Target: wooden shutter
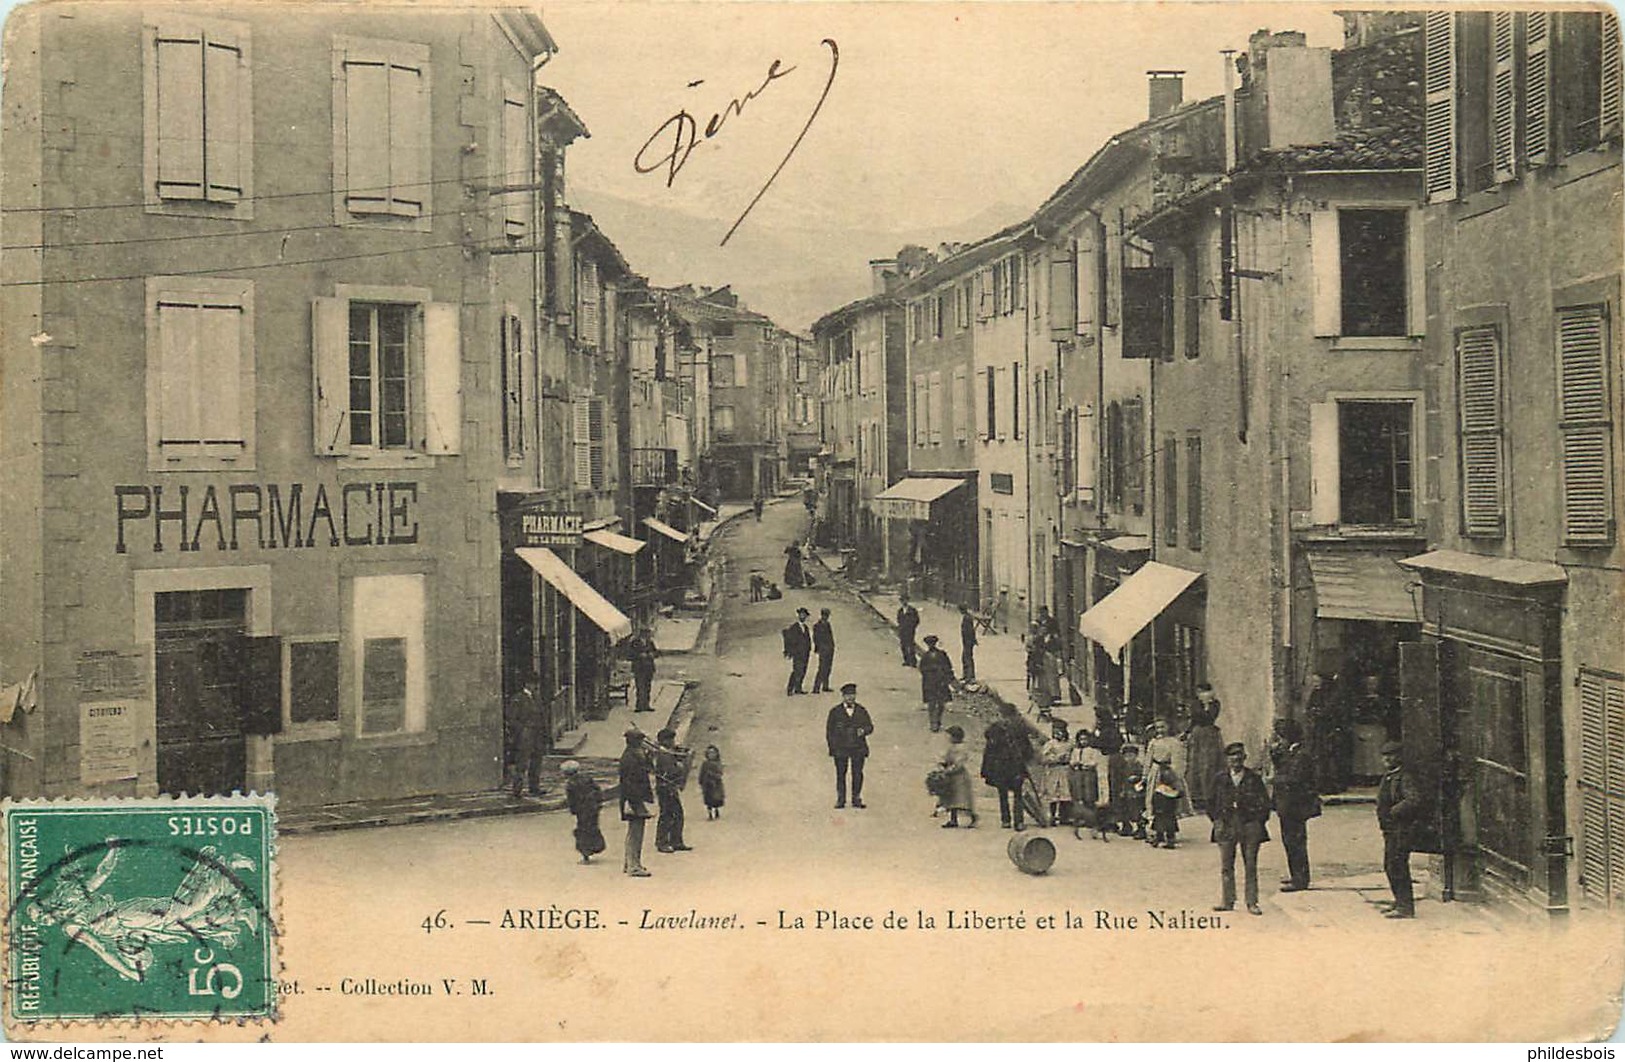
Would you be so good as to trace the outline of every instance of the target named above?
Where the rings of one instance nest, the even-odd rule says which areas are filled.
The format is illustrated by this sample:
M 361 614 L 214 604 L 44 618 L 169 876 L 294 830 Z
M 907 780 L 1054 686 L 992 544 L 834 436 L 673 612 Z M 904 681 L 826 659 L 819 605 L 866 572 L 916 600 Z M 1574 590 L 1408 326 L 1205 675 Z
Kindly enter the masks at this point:
M 523 324 L 517 315 L 506 313 L 499 320 L 503 373 L 503 427 L 505 454 L 510 457 L 522 454 L 525 449 L 524 409 L 525 401 L 523 342 Z
M 198 307 L 185 301 L 170 301 L 160 294 L 156 309 L 159 325 L 160 359 L 159 444 L 163 445 L 200 443 L 202 439 L 198 397 L 201 375 L 199 369 L 200 345 Z
M 242 44 L 236 32 L 228 27 L 219 27 L 207 31 L 203 53 L 203 95 L 205 107 L 204 137 L 204 170 L 206 199 L 219 202 L 234 202 L 241 196 L 244 184 L 240 123 L 242 112 L 242 96 L 246 90 L 246 67 Z
M 1423 208 L 1418 206 L 1408 209 L 1406 220 L 1406 312 L 1407 334 L 1414 337 L 1425 337 L 1427 317 L 1425 220 Z
M 965 368 L 956 368 L 953 372 L 953 381 L 952 398 L 955 404 L 954 417 L 954 438 L 956 442 L 962 443 L 967 441 L 968 435 L 967 419 L 970 407 L 967 383 L 968 376 Z
M 590 474 L 591 486 L 596 490 L 604 489 L 606 481 L 606 467 L 605 456 L 606 446 L 605 405 L 603 399 L 595 397 L 588 401 L 588 431 Z
M 1173 270 L 1162 267 L 1126 268 L 1122 270 L 1123 328 L 1122 357 L 1167 360 L 1172 359 L 1173 337 Z
M 1178 546 L 1179 487 L 1178 468 L 1178 439 L 1172 435 L 1166 435 L 1163 448 L 1163 477 L 1158 489 L 1162 495 L 1164 504 L 1164 544 L 1171 546 Z
M 1143 514 L 1145 505 L 1146 461 L 1148 457 L 1145 432 L 1144 403 L 1139 397 L 1123 401 L 1123 440 L 1124 502 L 1138 514 Z
M 1531 11 L 1522 16 L 1526 19 L 1526 63 L 1524 97 L 1525 121 L 1525 156 L 1529 166 L 1544 166 L 1549 160 L 1549 141 L 1551 124 L 1550 101 L 1550 13 L 1542 11 Z
M 427 212 L 430 190 L 427 184 L 427 152 L 430 141 L 429 95 L 425 68 L 391 62 L 388 68 L 388 123 L 389 179 L 392 213 L 415 218 Z
M 977 287 L 977 320 L 986 320 L 992 316 L 994 312 L 992 277 L 990 269 L 981 269 L 976 273 Z
M 533 181 L 528 131 L 527 108 L 524 96 L 515 89 L 504 92 L 502 109 L 503 173 L 498 183 L 507 186 L 528 184 Z M 502 197 L 504 233 L 510 238 L 522 239 L 528 230 L 533 192 L 506 192 Z
M 929 381 L 928 412 L 930 441 L 933 445 L 942 443 L 943 415 L 943 379 L 941 371 L 931 373 Z
M 241 412 L 242 384 L 242 308 L 214 299 L 196 308 L 197 366 L 198 377 L 195 384 L 199 402 L 198 419 L 202 442 L 206 444 L 231 444 L 244 442 Z
M 1460 331 L 1457 342 L 1458 356 L 1463 531 L 1468 536 L 1499 537 L 1504 533 L 1505 516 L 1502 423 L 1501 355 L 1498 329 L 1489 327 Z
M 1581 545 L 1605 544 L 1613 540 L 1613 519 L 1611 495 L 1611 446 L 1606 375 L 1607 321 L 1603 306 L 1591 306 L 1561 310 L 1558 315 L 1558 350 L 1560 366 L 1560 414 L 1564 541 Z
M 1066 249 L 1052 252 L 1049 263 L 1049 324 L 1052 334 L 1068 337 L 1074 333 L 1077 322 L 1078 307 L 1076 301 L 1078 294 L 1077 270 L 1079 265 L 1075 244 Z
M 313 298 L 311 302 L 314 427 L 313 449 L 316 454 L 341 455 L 350 453 L 349 414 L 348 325 L 348 301 L 340 298 Z
M 1621 131 L 1622 91 L 1620 30 L 1617 15 L 1609 10 L 1601 13 L 1601 27 L 1600 34 L 1601 58 L 1599 120 L 1599 137 L 1604 140 L 1618 135 Z
M 914 441 L 916 446 L 924 446 L 928 440 L 928 424 L 929 412 L 927 408 L 927 392 L 926 375 L 919 374 L 914 377 L 913 385 Z
M 1341 286 L 1340 220 L 1336 209 L 1313 211 L 1311 215 L 1311 250 L 1313 330 L 1316 336 L 1337 336 L 1341 334 L 1342 291 Z
M 1340 518 L 1340 479 L 1339 418 L 1337 402 L 1313 403 L 1310 408 L 1311 508 L 1312 523 L 1316 525 L 1336 525 Z
M 1203 512 L 1202 441 L 1200 435 L 1192 434 L 1187 439 L 1187 477 L 1188 481 L 1186 506 L 1187 538 L 1187 547 L 1192 550 L 1201 550 L 1203 531 Z
M 1625 681 L 1582 668 L 1578 677 L 1581 722 L 1579 788 L 1581 812 L 1579 877 L 1585 893 L 1609 907 L 1625 899 Z
M 165 28 L 157 31 L 155 38 L 157 77 L 158 196 L 169 199 L 203 199 L 205 195 L 204 152 L 204 38 L 200 31 L 175 31 Z
M 382 60 L 350 58 L 344 60 L 346 208 L 355 213 L 384 213 L 390 210 L 390 141 L 391 131 L 388 64 Z
M 597 349 L 600 329 L 599 316 L 600 295 L 597 264 L 589 259 L 581 258 L 579 262 L 578 296 L 579 310 L 577 337 L 581 343 L 591 349 Z
M 1075 457 L 1073 487 L 1081 495 L 1093 491 L 1096 481 L 1096 426 L 1093 408 L 1089 406 L 1079 406 L 1076 411 L 1075 438 L 1076 452 Z M 1080 496 L 1080 500 L 1092 500 Z
M 575 398 L 572 404 L 573 429 L 574 483 L 577 490 L 590 489 L 592 480 L 591 426 L 590 400 L 586 398 Z
M 1023 309 L 1026 305 L 1025 290 L 1025 278 L 1024 257 L 1020 254 L 1010 257 L 1008 282 L 1010 288 L 1011 310 Z
M 1096 225 L 1091 221 L 1086 223 L 1080 228 L 1073 250 L 1076 260 L 1076 330 L 1079 335 L 1090 335 L 1100 319 L 1100 257 L 1098 251 L 1099 236 Z
M 1011 438 L 1019 440 L 1021 436 L 1022 422 L 1022 408 L 1025 395 L 1023 387 L 1021 366 L 1018 362 L 1011 365 L 1010 374 L 1011 384 L 1010 388 L 1011 402 Z
M 423 307 L 424 340 L 423 347 L 425 414 L 425 452 L 432 454 L 455 454 L 459 452 L 462 422 L 461 396 L 459 304 L 431 303 Z
M 1515 136 L 1515 13 L 1509 9 L 1491 13 L 1491 90 L 1490 135 L 1494 182 L 1501 183 L 1512 180 L 1516 175 Z
M 995 395 L 995 383 L 989 369 L 978 369 L 977 374 L 979 382 L 978 388 L 983 397 L 982 405 L 982 425 L 981 436 L 984 441 L 994 438 L 996 418 Z
M 1456 95 L 1456 22 L 1452 12 L 1432 11 L 1426 14 L 1424 26 L 1424 73 L 1425 117 L 1424 188 L 1429 203 L 1455 199 L 1457 192 L 1457 147 L 1455 123 Z
M 250 735 L 266 735 L 279 733 L 282 729 L 282 642 L 277 636 L 242 638 L 241 679 L 238 689 L 238 701 L 242 733 Z
M 1444 751 L 1440 721 L 1442 699 L 1440 693 L 1439 643 L 1423 640 L 1399 643 L 1400 730 L 1403 737 L 1406 782 L 1414 786 L 1420 799 L 1420 809 L 1413 823 L 1412 847 L 1414 851 L 1439 853 L 1443 848 L 1443 785 Z

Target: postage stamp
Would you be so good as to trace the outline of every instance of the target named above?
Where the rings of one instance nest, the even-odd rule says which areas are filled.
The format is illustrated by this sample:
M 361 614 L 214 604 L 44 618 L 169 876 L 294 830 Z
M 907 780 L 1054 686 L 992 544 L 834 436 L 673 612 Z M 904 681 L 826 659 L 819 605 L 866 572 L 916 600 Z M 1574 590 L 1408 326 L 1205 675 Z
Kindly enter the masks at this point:
M 6 889 L 4 1014 L 8 1028 L 50 1021 L 268 1019 L 276 1017 L 275 798 L 252 795 L 204 798 L 7 802 L 3 805 Z

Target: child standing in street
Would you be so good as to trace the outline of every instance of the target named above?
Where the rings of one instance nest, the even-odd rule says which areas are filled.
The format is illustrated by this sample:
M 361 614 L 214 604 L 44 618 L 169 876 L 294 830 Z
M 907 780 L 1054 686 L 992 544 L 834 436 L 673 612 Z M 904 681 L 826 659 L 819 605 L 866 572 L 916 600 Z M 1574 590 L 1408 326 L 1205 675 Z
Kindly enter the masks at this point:
M 1177 774 L 1166 759 L 1153 761 L 1151 798 L 1152 832 L 1150 843 L 1153 847 L 1174 848 L 1180 804 L 1184 794 L 1184 788 Z
M 601 792 L 596 782 L 580 770 L 579 763 L 569 759 L 561 767 L 566 779 L 566 804 L 576 821 L 574 833 L 575 845 L 583 864 L 590 863 L 592 855 L 602 853 L 607 846 L 599 824 L 599 815 L 601 804 Z
M 704 758 L 699 771 L 699 783 L 709 819 L 719 819 L 725 800 L 723 769 L 719 748 L 713 744 L 705 749 Z

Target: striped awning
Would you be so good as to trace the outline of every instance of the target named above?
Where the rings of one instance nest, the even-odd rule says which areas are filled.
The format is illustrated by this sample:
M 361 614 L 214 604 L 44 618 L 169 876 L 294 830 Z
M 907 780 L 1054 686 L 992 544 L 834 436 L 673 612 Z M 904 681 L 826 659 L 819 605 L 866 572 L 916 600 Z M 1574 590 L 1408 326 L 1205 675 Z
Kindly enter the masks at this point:
M 632 621 L 547 547 L 523 547 L 515 550 L 516 554 L 540 576 L 558 591 L 605 633 L 617 639 L 629 636 L 632 631 Z
M 1411 576 L 1396 563 L 1402 558 L 1396 553 L 1337 550 L 1310 550 L 1307 558 L 1316 594 L 1316 616 L 1325 619 L 1410 623 L 1421 622 L 1417 603 L 1406 588 Z

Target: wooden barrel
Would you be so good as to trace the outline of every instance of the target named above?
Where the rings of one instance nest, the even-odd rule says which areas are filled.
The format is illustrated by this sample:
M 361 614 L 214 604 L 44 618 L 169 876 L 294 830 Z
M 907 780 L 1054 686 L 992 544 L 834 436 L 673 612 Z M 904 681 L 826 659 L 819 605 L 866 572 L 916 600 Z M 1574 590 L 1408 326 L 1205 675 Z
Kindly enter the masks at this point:
M 1010 859 L 1022 872 L 1033 875 L 1043 875 L 1054 863 L 1056 856 L 1056 848 L 1050 840 L 1042 835 L 1030 834 L 1018 834 L 1010 838 L 1007 850 Z

